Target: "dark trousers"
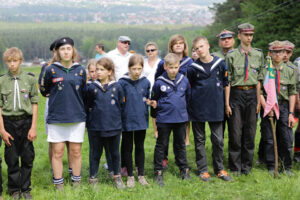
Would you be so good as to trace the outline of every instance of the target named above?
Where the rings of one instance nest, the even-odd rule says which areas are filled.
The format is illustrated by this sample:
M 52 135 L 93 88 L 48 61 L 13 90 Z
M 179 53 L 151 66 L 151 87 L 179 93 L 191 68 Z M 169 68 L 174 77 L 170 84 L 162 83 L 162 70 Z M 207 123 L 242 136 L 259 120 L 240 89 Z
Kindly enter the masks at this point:
M 103 151 L 103 147 L 109 148 L 108 149 L 109 154 L 110 152 L 111 160 L 111 171 L 113 171 L 115 175 L 120 174 L 120 166 L 119 168 L 120 156 L 119 148 L 120 140 L 120 134 L 110 137 L 100 137 L 98 132 L 96 131 L 89 131 L 90 151 L 89 159 L 90 173 L 90 177 L 97 177 L 99 166 L 100 159 Z
M 291 131 L 292 128 L 288 127 L 289 104 L 287 100 L 284 102 L 279 104 L 280 115 L 278 121 L 274 116 L 274 123 L 276 123 L 276 133 L 278 152 L 279 159 L 281 166 L 288 170 L 292 168 L 292 163 L 293 141 L 293 134 Z M 275 161 L 273 135 L 270 121 L 268 115 L 267 117 L 262 118 L 261 125 L 262 141 L 264 145 L 264 155 L 265 161 L 269 170 L 274 168 Z M 263 116 L 263 109 L 262 114 Z
M 100 159 L 103 151 L 103 147 L 105 150 L 106 158 L 108 165 L 108 169 L 110 172 L 113 171 L 113 168 L 111 156 L 109 151 L 108 142 L 105 142 L 105 138 L 99 136 L 99 134 L 95 131 L 88 131 L 89 147 L 89 159 L 90 173 L 90 177 L 97 177 L 97 175 L 99 167 Z
M 209 126 L 211 131 L 212 153 L 213 161 L 214 173 L 216 174 L 220 171 L 224 169 L 223 162 L 223 149 L 224 145 L 223 132 L 223 122 L 209 122 Z M 193 130 L 195 146 L 196 158 L 196 162 L 199 173 L 208 172 L 207 161 L 206 157 L 205 144 L 206 137 L 205 134 L 205 122 L 192 122 L 192 126 Z
M 240 172 L 247 173 L 251 170 L 253 160 L 255 144 L 255 139 L 257 118 L 256 109 L 257 103 L 257 99 L 256 88 L 248 90 L 241 90 L 236 88 L 232 88 L 230 94 L 230 105 L 232 110 L 232 114 L 228 120 L 229 140 L 229 169 L 232 171 L 236 171 Z
M 30 117 L 26 119 L 18 120 L 10 120 L 3 117 L 5 130 L 15 139 L 10 141 L 11 147 L 5 146 L 5 161 L 7 165 L 8 169 L 8 190 L 10 194 L 17 191 L 26 192 L 31 190 L 30 186 L 31 184 L 31 173 L 33 165 L 33 162 L 35 155 L 33 144 L 27 138 L 28 133 L 31 127 L 32 122 L 32 118 Z M 21 165 L 20 167 L 19 158 L 21 158 Z
M 127 168 L 128 176 L 133 176 L 133 163 L 132 158 L 133 146 L 133 142 L 135 146 L 135 160 L 136 166 L 138 169 L 138 175 L 143 177 L 144 173 L 144 165 L 145 159 L 144 144 L 146 132 L 146 130 L 138 130 L 140 131 L 136 131 L 124 132 L 122 134 L 122 138 L 123 154 L 124 158 L 122 158 L 124 161 L 125 167 Z
M 300 160 L 300 126 L 299 128 L 300 124 L 299 122 L 298 125 L 298 126 L 295 132 L 295 136 L 294 149 L 294 159 L 299 162 Z
M 173 149 L 175 156 L 175 162 L 181 171 L 185 169 L 189 168 L 186 155 L 185 137 L 186 133 L 186 123 L 176 123 L 172 124 L 168 124 L 163 126 L 159 126 L 158 129 L 158 136 L 155 147 L 154 156 L 154 171 L 163 170 L 163 165 L 162 167 L 164 157 L 165 155 L 165 149 L 168 144 L 169 138 L 171 131 L 173 131 Z

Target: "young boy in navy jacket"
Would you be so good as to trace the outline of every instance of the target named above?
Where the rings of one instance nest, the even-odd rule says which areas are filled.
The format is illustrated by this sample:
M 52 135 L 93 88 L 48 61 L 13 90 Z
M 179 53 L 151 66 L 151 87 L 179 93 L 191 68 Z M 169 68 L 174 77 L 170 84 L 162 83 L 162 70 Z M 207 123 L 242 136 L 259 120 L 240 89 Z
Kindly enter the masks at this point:
M 189 104 L 190 115 L 194 136 L 196 156 L 196 161 L 200 179 L 207 182 L 210 178 L 208 171 L 206 158 L 205 143 L 205 122 L 208 122 L 211 132 L 211 137 L 213 153 L 213 164 L 215 175 L 216 173 L 220 179 L 227 181 L 231 181 L 230 177 L 224 169 L 223 162 L 223 150 L 224 144 L 223 133 L 224 105 L 223 90 L 227 91 L 228 89 L 227 67 L 224 60 L 218 57 L 211 55 L 209 51 L 210 47 L 208 41 L 205 37 L 201 36 L 195 38 L 193 42 L 193 47 L 196 51 L 199 57 L 188 69 L 187 76 L 191 86 L 191 96 Z M 227 92 L 224 94 L 228 96 Z
M 154 84 L 152 91 L 152 95 L 151 106 L 157 110 L 156 120 L 158 131 L 158 137 L 156 143 L 154 155 L 154 160 L 155 180 L 159 186 L 164 186 L 163 177 L 163 161 L 165 154 L 164 152 L 169 140 L 170 133 L 173 129 L 173 142 L 175 158 L 175 162 L 178 166 L 181 172 L 182 179 L 190 179 L 189 170 L 186 154 L 185 139 L 186 123 L 188 120 L 187 103 L 190 91 L 188 79 L 182 74 L 178 73 L 180 62 L 179 57 L 173 53 L 169 53 L 164 59 L 166 72 L 159 76 Z

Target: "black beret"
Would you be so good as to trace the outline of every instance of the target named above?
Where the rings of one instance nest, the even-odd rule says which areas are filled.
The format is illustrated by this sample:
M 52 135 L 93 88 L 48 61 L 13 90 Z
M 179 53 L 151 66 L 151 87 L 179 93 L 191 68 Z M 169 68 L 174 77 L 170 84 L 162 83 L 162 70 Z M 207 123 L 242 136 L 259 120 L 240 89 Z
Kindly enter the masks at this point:
M 56 44 L 59 39 L 56 40 L 51 43 L 53 44 L 51 44 L 49 49 L 51 50 L 49 51 L 53 51 L 55 49 L 56 45 Z
M 60 38 L 57 42 L 55 46 L 56 51 L 58 49 L 60 49 L 58 48 L 64 45 L 68 44 L 72 46 L 74 46 L 74 42 L 71 38 L 67 37 L 62 37 L 64 38 Z

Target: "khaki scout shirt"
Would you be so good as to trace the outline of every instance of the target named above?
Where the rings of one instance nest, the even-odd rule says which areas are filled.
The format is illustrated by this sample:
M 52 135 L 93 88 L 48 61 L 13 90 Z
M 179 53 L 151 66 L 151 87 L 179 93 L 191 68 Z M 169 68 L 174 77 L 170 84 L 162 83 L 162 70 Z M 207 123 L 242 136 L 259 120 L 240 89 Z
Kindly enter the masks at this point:
M 33 114 L 32 109 L 32 104 L 37 103 L 39 99 L 38 95 L 38 91 L 36 83 L 36 79 L 35 79 L 33 74 L 24 72 L 21 70 L 19 74 L 15 77 L 9 72 L 0 77 L 0 106 L 2 109 L 2 116 L 20 116 L 26 114 L 31 115 Z M 17 88 L 16 83 L 18 84 L 18 90 Z
M 286 63 L 288 67 L 289 66 L 292 70 L 293 68 L 293 78 L 292 79 L 296 85 L 299 90 L 298 79 L 298 70 L 297 66 L 292 63 L 292 62 L 289 61 Z
M 294 70 L 285 63 L 282 63 L 277 67 L 274 66 L 275 76 L 275 80 L 277 76 L 277 69 L 279 69 L 280 79 L 280 93 L 281 94 L 277 95 L 278 100 L 285 100 L 289 101 L 289 96 L 291 96 L 295 94 L 297 94 L 296 85 L 296 84 L 293 79 L 294 77 Z M 263 88 L 263 82 L 267 73 L 268 66 L 265 66 L 262 71 L 262 72 L 259 76 L 259 80 L 262 81 L 262 93 L 266 99 L 266 94 Z M 277 86 L 276 88 L 276 89 L 278 93 Z
M 221 49 L 219 51 L 211 53 L 213 54 L 213 55 L 223 59 L 225 59 L 226 55 L 226 53 L 225 55 Z
M 258 49 L 251 47 L 250 51 L 248 53 L 248 78 L 246 84 L 245 81 L 245 56 L 246 56 L 242 49 L 240 44 L 240 46 L 236 49 L 232 50 L 227 53 L 225 60 L 228 67 L 228 79 L 232 87 L 233 86 L 245 86 L 256 85 L 258 82 L 258 76 L 262 69 L 264 65 L 264 59 L 263 54 L 260 49 Z

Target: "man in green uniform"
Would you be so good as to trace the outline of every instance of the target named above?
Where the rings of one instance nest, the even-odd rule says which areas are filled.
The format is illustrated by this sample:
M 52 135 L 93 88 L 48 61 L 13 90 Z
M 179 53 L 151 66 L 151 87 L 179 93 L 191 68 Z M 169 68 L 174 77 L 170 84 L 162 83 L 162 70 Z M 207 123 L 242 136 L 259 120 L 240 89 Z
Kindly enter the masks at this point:
M 33 165 L 34 155 L 34 148 L 32 143 L 36 138 L 36 130 L 38 105 L 38 92 L 35 78 L 33 74 L 23 72 L 20 67 L 23 60 L 23 55 L 21 50 L 15 47 L 5 50 L 3 57 L 4 60 L 9 69 L 7 73 L 0 77 L 0 130 L 3 140 L 5 143 L 5 159 L 8 169 L 8 190 L 13 199 L 17 199 L 21 198 L 21 194 L 25 199 L 33 199 L 30 193 L 31 177 L 31 173 Z M 19 160 L 21 157 L 21 164 L 19 164 Z
M 289 66 L 285 63 L 283 61 L 284 42 L 275 41 L 269 44 L 269 50 L 272 60 L 268 61 L 273 63 L 275 74 L 275 79 L 276 91 L 279 109 L 279 118 L 276 120 L 273 110 L 270 111 L 267 116 L 264 116 L 264 110 L 266 105 L 267 95 L 263 87 L 262 89 L 261 102 L 262 107 L 261 114 L 261 127 L 262 141 L 264 145 L 263 151 L 266 165 L 270 173 L 273 174 L 275 161 L 274 154 L 274 148 L 272 128 L 268 117 L 273 117 L 276 121 L 276 134 L 277 141 L 278 147 L 278 151 L 281 170 L 286 170 L 287 175 L 294 175 L 291 171 L 292 165 L 293 134 L 292 129 L 295 123 L 294 116 L 295 94 L 297 93 L 296 88 L 296 84 L 293 80 L 294 76 L 294 69 Z M 263 82 L 267 73 L 268 67 L 267 65 L 263 70 L 258 79 Z
M 235 176 L 241 174 L 239 173 L 248 174 L 252 167 L 253 157 L 255 144 L 255 140 L 257 117 L 257 113 L 259 112 L 260 102 L 260 91 L 261 85 L 258 80 L 258 76 L 263 66 L 263 53 L 258 49 L 251 46 L 254 33 L 254 26 L 248 23 L 245 23 L 238 26 L 238 37 L 241 43 L 238 48 L 228 52 L 225 59 L 228 67 L 228 77 L 230 84 L 230 97 L 226 99 L 225 104 L 226 115 L 229 117 L 228 123 L 229 137 L 229 168 Z
M 234 48 L 234 42 L 235 44 L 234 35 L 236 33 L 224 29 L 221 33 L 217 35 L 217 38 L 219 38 L 219 42 L 220 50 L 216 52 L 212 53 L 215 56 L 219 57 L 223 59 L 225 59 L 226 54 L 231 50 Z

